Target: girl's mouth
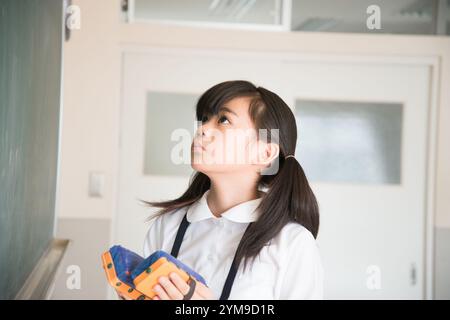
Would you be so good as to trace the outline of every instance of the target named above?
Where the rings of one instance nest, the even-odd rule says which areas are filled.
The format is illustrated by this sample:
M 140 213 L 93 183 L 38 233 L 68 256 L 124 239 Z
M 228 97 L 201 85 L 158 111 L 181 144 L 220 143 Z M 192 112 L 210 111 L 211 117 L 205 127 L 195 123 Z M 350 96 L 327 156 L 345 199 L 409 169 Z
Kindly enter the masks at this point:
M 201 153 L 206 150 L 205 149 L 201 144 L 199 144 L 194 142 L 192 145 L 192 150 L 193 152 L 197 152 Z
M 193 146 L 192 149 L 193 152 L 197 152 L 202 153 L 204 150 L 204 148 L 200 146 Z

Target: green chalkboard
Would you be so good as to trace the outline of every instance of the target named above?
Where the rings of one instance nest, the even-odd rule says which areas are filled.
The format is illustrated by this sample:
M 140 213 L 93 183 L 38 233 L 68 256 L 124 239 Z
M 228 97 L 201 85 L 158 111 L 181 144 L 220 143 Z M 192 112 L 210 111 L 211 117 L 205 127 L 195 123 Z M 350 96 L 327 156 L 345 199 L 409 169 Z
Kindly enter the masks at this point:
M 14 298 L 39 259 L 45 251 L 53 237 L 58 149 L 60 102 L 63 5 L 62 0 L 0 0 L 0 7 L 0 299 L 9 299 Z

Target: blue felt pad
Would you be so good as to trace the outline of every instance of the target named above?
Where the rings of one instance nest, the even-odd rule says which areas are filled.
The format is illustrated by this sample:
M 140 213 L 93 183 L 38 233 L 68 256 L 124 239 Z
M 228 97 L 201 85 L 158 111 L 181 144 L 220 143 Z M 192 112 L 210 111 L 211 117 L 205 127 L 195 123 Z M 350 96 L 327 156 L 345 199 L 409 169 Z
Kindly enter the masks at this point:
M 112 257 L 114 266 L 117 276 L 122 282 L 126 283 L 134 288 L 133 279 L 131 276 L 132 272 L 138 265 L 144 261 L 144 258 L 133 252 L 127 249 L 120 246 L 121 245 L 117 245 L 112 247 L 109 251 Z
M 202 276 L 201 276 L 179 260 L 162 250 L 156 251 L 147 258 L 140 262 L 138 266 L 133 269 L 131 276 L 133 280 L 137 277 L 155 262 L 159 259 L 163 257 L 167 258 L 167 260 L 175 264 L 179 268 L 183 270 L 194 278 L 198 281 L 206 285 L 206 282 Z

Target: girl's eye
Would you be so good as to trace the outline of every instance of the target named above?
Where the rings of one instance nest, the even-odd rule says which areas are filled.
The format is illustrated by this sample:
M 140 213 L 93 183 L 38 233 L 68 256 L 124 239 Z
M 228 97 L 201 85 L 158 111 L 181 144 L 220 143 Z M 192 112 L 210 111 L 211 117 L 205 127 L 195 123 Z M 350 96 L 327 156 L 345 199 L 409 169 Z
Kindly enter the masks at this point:
M 203 117 L 202 115 L 201 122 L 203 123 L 208 121 L 208 118 L 205 114 Z
M 230 123 L 226 116 L 222 116 L 220 117 L 218 122 L 221 123 L 228 124 Z

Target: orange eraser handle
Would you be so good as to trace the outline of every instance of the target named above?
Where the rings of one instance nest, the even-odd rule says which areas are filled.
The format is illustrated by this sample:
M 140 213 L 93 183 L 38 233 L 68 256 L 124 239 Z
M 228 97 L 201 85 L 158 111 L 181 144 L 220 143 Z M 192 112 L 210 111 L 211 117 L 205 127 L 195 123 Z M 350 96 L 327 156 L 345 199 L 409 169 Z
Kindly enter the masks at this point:
M 150 300 L 151 298 L 138 290 L 123 282 L 117 276 L 112 257 L 109 251 L 102 254 L 102 259 L 103 267 L 106 273 L 107 279 L 109 283 L 113 288 L 119 292 L 125 297 L 135 300 Z
M 156 294 L 152 289 L 159 282 L 159 277 L 164 276 L 169 276 L 173 272 L 177 273 L 186 283 L 189 280 L 190 276 L 183 270 L 179 268 L 173 263 L 169 261 L 163 256 L 153 263 L 153 264 L 134 279 L 134 284 L 136 289 L 152 299 Z

